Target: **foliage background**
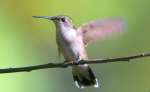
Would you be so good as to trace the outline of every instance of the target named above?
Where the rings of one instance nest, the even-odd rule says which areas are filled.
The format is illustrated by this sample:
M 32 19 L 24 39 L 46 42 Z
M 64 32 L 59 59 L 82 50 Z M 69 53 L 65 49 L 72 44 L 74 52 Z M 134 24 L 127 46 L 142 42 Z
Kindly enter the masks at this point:
M 0 68 L 11 67 L 25 66 L 46 63 L 52 61 L 58 61 L 57 54 L 55 39 L 55 31 L 53 23 L 45 20 L 32 19 L 32 15 L 54 15 L 63 14 L 71 16 L 75 24 L 78 26 L 83 23 L 92 20 L 107 18 L 108 17 L 119 16 L 123 18 L 128 22 L 128 26 L 127 30 L 124 34 L 106 39 L 93 44 L 88 47 L 89 58 L 101 58 L 116 57 L 132 55 L 143 52 L 147 52 L 150 51 L 150 1 L 148 0 L 1 0 L 0 3 Z M 97 76 L 100 81 L 100 88 L 94 88 L 80 89 L 76 88 L 73 82 L 71 73 L 70 69 L 50 69 L 34 71 L 27 73 L 0 74 L 0 92 L 70 92 L 78 92 L 82 91 L 86 92 L 90 91 L 95 92 L 150 92 L 150 66 L 150 58 L 142 58 L 144 59 L 133 60 L 136 62 L 125 63 L 121 62 L 115 63 L 92 65 L 93 70 L 96 72 Z

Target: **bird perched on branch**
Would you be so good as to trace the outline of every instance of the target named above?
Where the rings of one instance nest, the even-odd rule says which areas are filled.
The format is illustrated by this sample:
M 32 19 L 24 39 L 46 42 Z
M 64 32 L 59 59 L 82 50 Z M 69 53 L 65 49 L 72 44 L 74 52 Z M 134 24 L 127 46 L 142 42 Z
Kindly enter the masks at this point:
M 78 28 L 75 28 L 70 17 L 62 15 L 57 15 L 59 16 L 32 16 L 35 18 L 41 18 L 51 20 L 53 21 L 56 27 L 56 40 L 58 48 L 58 52 L 63 55 L 66 61 L 66 62 L 70 62 L 77 63 L 82 60 L 86 60 L 88 59 L 86 49 L 87 44 L 98 39 L 101 39 L 111 35 L 115 33 L 121 32 L 123 29 L 124 24 L 123 20 L 119 19 L 120 18 L 115 18 L 100 20 L 93 21 L 82 25 Z M 88 86 L 98 87 L 99 85 L 98 81 L 94 73 L 88 64 L 83 64 L 85 65 L 80 65 L 72 66 L 72 72 L 74 81 L 77 87 L 79 88 L 90 87 Z

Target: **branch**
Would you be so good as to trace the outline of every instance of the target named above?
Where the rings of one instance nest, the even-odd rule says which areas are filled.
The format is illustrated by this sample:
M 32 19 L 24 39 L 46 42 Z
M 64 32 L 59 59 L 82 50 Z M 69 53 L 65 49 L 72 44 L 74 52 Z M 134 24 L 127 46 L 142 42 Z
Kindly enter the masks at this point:
M 4 73 L 8 73 L 23 72 L 29 72 L 33 70 L 36 70 L 50 68 L 67 68 L 69 66 L 79 65 L 88 64 L 106 63 L 115 62 L 122 61 L 126 62 L 127 61 L 129 62 L 130 60 L 139 58 L 146 57 L 150 56 L 150 53 L 142 53 L 142 54 L 130 56 L 124 57 L 115 58 L 107 59 L 101 59 L 87 60 L 82 60 L 78 63 L 69 63 L 71 62 L 67 63 L 69 62 L 59 63 L 51 63 L 38 65 L 30 66 L 23 67 L 13 68 L 0 69 L 0 74 Z

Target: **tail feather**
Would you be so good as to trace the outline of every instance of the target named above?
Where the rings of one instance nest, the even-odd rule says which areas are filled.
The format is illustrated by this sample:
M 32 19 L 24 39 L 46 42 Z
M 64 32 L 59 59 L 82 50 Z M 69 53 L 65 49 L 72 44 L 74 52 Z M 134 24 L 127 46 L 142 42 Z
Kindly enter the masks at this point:
M 89 66 L 87 65 L 79 65 L 77 66 L 73 66 L 72 69 L 73 78 L 75 83 L 78 88 L 82 88 L 90 86 L 97 87 L 98 87 L 98 81 L 95 76 L 93 72 Z

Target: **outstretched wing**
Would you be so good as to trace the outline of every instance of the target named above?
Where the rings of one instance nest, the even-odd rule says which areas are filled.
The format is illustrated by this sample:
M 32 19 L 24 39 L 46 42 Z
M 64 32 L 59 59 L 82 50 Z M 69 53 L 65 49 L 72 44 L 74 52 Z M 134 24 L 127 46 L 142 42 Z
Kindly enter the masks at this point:
M 78 33 L 79 31 L 81 35 L 82 35 L 84 43 L 86 44 L 92 41 L 96 41 L 95 40 L 104 38 L 109 36 L 115 33 L 117 33 L 123 30 L 125 25 L 125 23 L 122 19 L 116 18 L 112 18 L 114 19 L 97 20 L 97 21 L 90 22 L 86 24 L 81 25 L 77 30 L 78 30 Z

